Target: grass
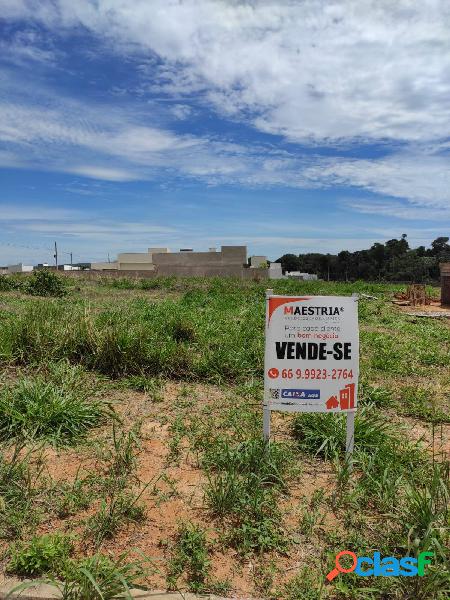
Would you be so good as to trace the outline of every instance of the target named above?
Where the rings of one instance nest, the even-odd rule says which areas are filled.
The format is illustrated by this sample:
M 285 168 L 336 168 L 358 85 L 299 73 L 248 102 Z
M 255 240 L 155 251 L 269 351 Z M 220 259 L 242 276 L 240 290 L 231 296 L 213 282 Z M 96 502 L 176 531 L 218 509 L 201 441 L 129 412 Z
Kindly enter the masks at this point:
M 168 563 L 167 578 L 167 588 L 174 590 L 178 589 L 178 582 L 183 576 L 190 592 L 202 594 L 208 592 L 226 594 L 229 590 L 229 583 L 225 580 L 216 580 L 211 573 L 211 562 L 209 557 L 210 545 L 207 540 L 206 531 L 198 525 L 187 522 L 179 526 L 171 551 L 171 555 Z
M 119 530 L 121 526 L 127 523 L 139 523 L 145 519 L 145 508 L 138 502 L 143 492 L 137 493 L 119 491 L 115 491 L 106 500 L 102 500 L 99 510 L 91 517 L 88 520 L 86 524 L 86 536 L 92 538 L 97 548 L 102 544 L 105 539 L 111 539 Z
M 64 583 L 60 587 L 64 600 L 111 600 L 119 595 L 131 598 L 130 589 L 135 586 L 143 574 L 143 562 L 128 561 L 126 555 L 121 555 L 118 559 L 112 560 L 109 557 L 99 554 L 93 556 L 82 560 L 70 562 L 66 565 L 64 575 Z
M 39 521 L 40 516 L 35 504 L 35 499 L 40 495 L 43 465 L 37 467 L 31 463 L 32 450 L 25 451 L 22 445 L 17 443 L 8 457 L 1 451 L 0 456 L 0 539 L 18 540 L 28 531 L 32 531 Z
M 125 387 L 147 394 L 152 402 L 157 403 L 162 401 L 164 388 L 164 384 L 158 377 L 150 377 L 143 375 L 134 375 L 122 380 Z
M 174 547 L 171 558 L 169 562 L 167 580 L 169 589 L 176 589 L 178 580 L 183 573 L 185 574 L 187 583 L 190 591 L 197 593 L 202 593 L 208 590 L 208 582 L 210 575 L 211 564 L 208 555 L 208 551 L 206 535 L 203 529 L 196 525 L 189 523 L 181 525 L 177 534 Z
M 65 562 L 69 557 L 72 550 L 72 543 L 69 537 L 59 534 L 47 534 L 49 535 L 35 536 L 28 542 L 19 542 L 14 544 L 10 550 L 10 559 L 7 566 L 8 571 L 17 575 L 27 577 L 31 577 L 40 576 L 46 574 L 54 574 L 59 573 Z
M 298 440 L 299 446 L 306 452 L 330 458 L 345 451 L 346 425 L 346 415 L 335 415 L 324 413 L 306 413 L 296 415 L 293 420 L 292 428 L 294 437 Z M 356 412 L 355 423 L 355 446 L 357 450 L 374 452 L 381 446 L 389 444 L 394 432 L 387 421 L 375 410 L 370 406 L 365 406 Z
M 278 507 L 278 501 L 281 494 L 287 491 L 287 475 L 289 468 L 289 450 L 287 445 L 274 442 L 269 445 L 259 438 L 246 440 L 236 444 L 232 439 L 219 435 L 205 447 L 201 463 L 208 476 L 208 481 L 205 491 L 205 501 L 212 513 L 227 525 L 228 531 L 224 537 L 224 541 L 243 554 L 284 548 L 285 540 L 280 524 L 280 515 Z
M 130 592 L 131 588 L 136 586 L 145 571 L 143 567 L 145 561 L 127 561 L 127 555 L 123 554 L 114 560 L 102 554 L 97 554 L 80 560 L 65 560 L 61 566 L 61 581 L 51 578 L 41 580 L 53 586 L 59 593 L 64 600 L 112 600 L 119 597 L 132 599 Z M 15 587 L 10 593 L 19 593 L 33 586 L 34 582 L 26 582 Z
M 100 423 L 106 412 L 106 404 L 92 397 L 82 369 L 62 362 L 49 365 L 47 372 L 24 378 L 15 383 L 4 385 L 0 393 L 0 440 L 18 439 L 33 440 L 43 440 L 55 445 L 74 443 L 85 437 L 89 430 Z
M 348 294 L 362 292 L 377 296 L 378 300 L 360 299 L 361 354 L 360 401 L 356 421 L 353 474 L 345 462 L 345 418 L 336 415 L 306 414 L 274 417 L 274 437 L 270 446 L 261 441 L 261 409 L 265 284 L 230 280 L 159 278 L 148 280 L 108 280 L 71 287 L 70 296 L 45 298 L 24 295 L 25 278 L 1 278 L 2 324 L 0 331 L 0 364 L 4 369 L 0 401 L 0 538 L 12 543 L 8 555 L 25 569 L 56 575 L 61 566 L 66 599 L 111 598 L 139 580 L 143 573 L 133 561 L 113 558 L 117 533 L 122 543 L 128 529 L 147 536 L 144 507 L 150 502 L 155 515 L 181 512 L 183 521 L 168 547 L 167 582 L 171 587 L 225 595 L 243 579 L 257 596 L 294 600 L 367 598 L 393 600 L 446 598 L 448 573 L 448 463 L 438 447 L 448 421 L 450 334 L 446 322 L 412 319 L 390 304 L 389 295 L 398 285 L 274 281 L 275 294 Z M 437 556 L 427 578 L 359 578 L 341 575 L 332 585 L 324 585 L 324 575 L 332 566 L 334 554 L 345 547 L 369 556 L 376 548 L 384 555 L 401 556 L 431 549 Z M 87 443 L 69 451 L 91 459 L 95 464 L 59 482 L 48 479 L 43 448 L 49 442 L 58 454 L 86 439 Z M 79 533 L 73 558 L 60 559 L 58 567 L 36 567 L 58 544 L 41 540 L 37 526 L 55 523 L 62 529 Z M 162 469 L 150 482 L 149 498 L 143 496 L 147 488 L 138 477 L 152 448 L 155 420 L 167 437 L 160 456 Z M 126 425 L 111 413 L 103 397 L 123 398 L 130 388 L 129 400 L 142 402 L 143 415 L 125 415 Z M 244 560 L 250 566 L 230 583 L 214 577 L 219 562 L 231 562 L 230 569 L 239 570 Z M 187 468 L 202 484 L 201 494 L 177 480 Z M 415 441 L 408 429 L 413 418 L 431 447 Z M 108 548 L 113 554 L 78 558 L 100 548 Z
M 398 403 L 399 409 L 404 415 L 414 417 L 428 422 L 437 423 L 450 423 L 450 412 L 439 407 L 436 396 L 437 392 L 431 388 L 420 388 L 412 386 L 404 386 L 400 391 L 400 397 Z
M 172 298 L 157 302 L 139 298 L 126 302 L 126 309 L 112 305 L 97 311 L 79 302 L 69 302 L 65 299 L 25 304 L 19 314 L 11 314 L 0 334 L 0 358 L 18 363 L 43 362 L 65 358 L 112 377 L 138 376 L 204 380 L 219 382 L 245 382 L 251 377 L 261 377 L 262 370 L 265 292 L 263 285 L 220 280 L 181 282 L 181 286 L 199 286 L 186 292 L 181 298 Z M 298 285 L 291 282 L 277 282 L 275 292 L 294 292 Z M 321 293 L 326 285 L 320 282 L 309 282 L 305 287 L 312 293 Z M 334 290 L 349 294 L 358 287 L 339 283 Z
M 90 474 L 84 478 L 80 478 L 78 472 L 72 482 L 59 484 L 53 492 L 53 507 L 58 518 L 65 519 L 87 509 L 91 504 L 96 495 L 97 479 Z

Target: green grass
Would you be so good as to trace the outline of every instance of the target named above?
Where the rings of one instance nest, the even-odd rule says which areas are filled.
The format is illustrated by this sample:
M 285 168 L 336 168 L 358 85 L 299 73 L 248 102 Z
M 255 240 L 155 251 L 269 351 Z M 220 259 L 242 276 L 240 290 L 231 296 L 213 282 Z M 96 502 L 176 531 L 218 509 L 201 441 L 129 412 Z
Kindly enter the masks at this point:
M 14 383 L 4 385 L 0 392 L 0 439 L 4 441 L 13 439 L 36 440 L 43 440 L 55 445 L 74 443 L 85 437 L 89 430 L 100 423 L 106 412 L 106 405 L 97 399 L 93 398 L 82 369 L 63 362 L 49 365 L 48 371 L 32 377 L 26 377 Z
M 185 574 L 187 584 L 190 591 L 197 593 L 202 593 L 207 591 L 211 565 L 208 555 L 208 546 L 204 530 L 198 526 L 190 523 L 186 523 L 181 525 L 177 534 L 171 558 L 168 565 L 168 570 L 167 581 L 169 589 L 177 589 L 177 583 L 182 574 Z
M 0 333 L 0 358 L 18 363 L 40 363 L 65 358 L 112 377 L 137 376 L 204 380 L 219 382 L 245 382 L 251 377 L 261 377 L 263 364 L 263 343 L 265 292 L 261 283 L 214 280 L 180 280 L 176 285 L 186 291 L 181 297 L 155 301 L 142 298 L 122 301 L 121 306 L 106 303 L 95 310 L 79 301 L 60 300 L 25 302 L 19 314 L 10 314 Z M 328 284 L 321 282 L 283 282 L 274 282 L 275 292 L 294 293 L 337 293 L 350 294 L 361 289 L 370 291 L 373 286 L 361 284 Z M 384 358 L 392 349 L 391 341 L 367 334 L 369 344 L 385 347 L 384 353 L 375 360 L 374 368 L 384 368 L 389 363 Z M 362 299 L 360 304 L 362 322 L 374 319 L 374 307 Z
M 208 483 L 205 490 L 205 501 L 211 512 L 223 522 L 228 528 L 223 540 L 243 554 L 254 552 L 265 552 L 269 550 L 281 550 L 286 543 L 280 523 L 280 516 L 278 505 L 280 495 L 287 492 L 287 479 L 290 466 L 290 450 L 286 444 L 273 442 L 269 445 L 259 438 L 247 440 L 237 443 L 231 438 L 224 436 L 218 436 L 205 445 L 201 464 L 208 476 Z
M 55 574 L 60 573 L 72 550 L 72 543 L 69 537 L 59 534 L 47 534 L 49 535 L 35 536 L 28 542 L 19 542 L 14 544 L 10 549 L 10 559 L 7 566 L 7 570 L 11 573 L 21 576 L 32 577 L 48 574 Z
M 414 417 L 432 423 L 450 423 L 450 412 L 440 407 L 438 400 L 436 397 L 436 391 L 431 388 L 420 388 L 412 386 L 406 386 L 400 389 L 398 404 L 399 411 L 404 415 Z
M 230 586 L 229 581 L 216 579 L 211 572 L 210 548 L 205 531 L 202 527 L 193 523 L 187 522 L 180 525 L 171 548 L 166 577 L 168 589 L 179 590 L 179 581 L 183 578 L 189 590 L 194 593 L 203 594 L 207 592 L 224 595 L 228 593 Z
M 292 424 L 293 434 L 302 450 L 309 453 L 327 458 L 331 458 L 338 454 L 342 454 L 345 450 L 346 428 L 346 415 L 337 415 L 326 413 L 304 413 L 295 416 Z M 393 429 L 385 419 L 379 413 L 370 406 L 366 406 L 357 411 L 355 419 L 355 445 L 356 451 L 367 452 L 374 452 L 382 446 L 393 446 L 395 442 L 391 442 Z
M 26 533 L 33 530 L 39 521 L 40 514 L 35 504 L 36 498 L 40 496 L 42 489 L 41 483 L 43 471 L 43 464 L 37 467 L 31 463 L 32 450 L 25 452 L 22 445 L 17 445 L 6 455 L 0 451 L 0 538 L 18 540 Z
M 161 402 L 163 398 L 164 384 L 162 380 L 156 377 L 151 377 L 143 375 L 135 375 L 122 379 L 122 385 L 127 388 L 146 393 L 152 402 L 156 403 Z
M 99 547 L 105 539 L 111 539 L 115 534 L 124 524 L 131 523 L 138 523 L 145 520 L 146 514 L 144 506 L 139 501 L 142 493 L 136 493 L 121 491 L 116 491 L 116 493 L 110 495 L 106 500 L 102 500 L 100 507 L 96 513 L 88 519 L 85 529 L 87 537 L 92 538 L 96 547 Z

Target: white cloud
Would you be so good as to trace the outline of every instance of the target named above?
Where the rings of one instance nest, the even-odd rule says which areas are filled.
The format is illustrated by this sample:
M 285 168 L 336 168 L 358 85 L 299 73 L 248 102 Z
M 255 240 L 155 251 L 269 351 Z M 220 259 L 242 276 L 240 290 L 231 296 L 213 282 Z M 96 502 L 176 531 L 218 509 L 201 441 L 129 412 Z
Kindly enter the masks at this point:
M 64 219 L 72 219 L 80 217 L 80 212 L 75 210 L 71 210 L 47 207 L 22 204 L 22 205 L 2 203 L 0 206 L 0 222 L 9 221 L 32 221 L 34 220 L 57 221 Z
M 25 16 L 57 29 L 82 25 L 108 41 L 118 52 L 156 53 L 163 61 L 156 85 L 166 90 L 188 93 L 201 89 L 218 110 L 250 121 L 261 130 L 281 134 L 292 140 L 310 143 L 338 143 L 352 139 L 375 140 L 391 139 L 415 141 L 439 138 L 450 134 L 450 4 L 445 0 L 425 0 L 418 2 L 407 0 L 326 0 L 239 2 L 219 2 L 215 0 L 153 0 L 136 0 L 131 4 L 122 0 L 94 1 L 86 0 L 28 1 L 15 8 L 8 0 L 6 16 Z
M 134 66 L 141 74 L 142 90 L 162 90 L 178 102 L 167 111 L 177 119 L 189 118 L 191 109 L 182 98 L 195 92 L 195 100 L 208 103 L 228 117 L 250 123 L 262 131 L 284 135 L 289 141 L 334 146 L 395 140 L 401 149 L 379 159 L 326 158 L 316 153 L 300 154 L 294 146 L 291 153 L 271 145 L 231 144 L 229 140 L 176 133 L 161 125 L 152 110 L 136 109 L 123 102 L 103 106 L 62 97 L 42 87 L 27 93 L 23 80 L 19 85 L 0 72 L 0 138 L 6 147 L 0 154 L 0 164 L 70 172 L 96 179 L 115 182 L 184 176 L 198 179 L 210 185 L 225 183 L 249 186 L 351 187 L 405 200 L 405 204 L 353 203 L 356 211 L 405 218 L 448 218 L 448 192 L 450 185 L 448 146 L 443 139 L 450 134 L 450 4 L 444 0 L 397 0 L 326 0 L 239 2 L 208 0 L 136 0 L 131 4 L 122 0 L 21 0 L 0 0 L 3 18 L 36 21 L 58 35 L 81 25 L 100 37 L 116 53 L 135 59 Z M 34 33 L 14 37 L 16 57 L 36 51 L 36 60 L 51 60 L 52 47 Z
M 318 164 L 307 168 L 304 173 L 304 177 L 322 181 L 322 185 L 346 185 L 355 186 L 381 194 L 406 199 L 413 205 L 423 205 L 429 208 L 444 209 L 449 208 L 450 172 L 450 163 L 448 157 L 442 156 L 432 156 L 409 153 L 396 153 L 385 158 L 368 160 L 363 159 L 347 160 L 339 159 L 323 160 Z
M 438 221 L 442 220 L 447 221 L 450 219 L 450 207 L 435 208 L 415 206 L 410 203 L 400 203 L 393 201 L 388 202 L 375 199 L 369 199 L 352 199 L 342 202 L 343 206 L 351 210 L 365 214 L 372 215 L 382 215 L 399 219 L 429 221 Z
M 119 182 L 132 181 L 140 178 L 139 176 L 133 172 L 122 169 L 85 165 L 78 166 L 68 166 L 67 171 L 76 174 L 84 176 L 89 178 L 107 181 Z

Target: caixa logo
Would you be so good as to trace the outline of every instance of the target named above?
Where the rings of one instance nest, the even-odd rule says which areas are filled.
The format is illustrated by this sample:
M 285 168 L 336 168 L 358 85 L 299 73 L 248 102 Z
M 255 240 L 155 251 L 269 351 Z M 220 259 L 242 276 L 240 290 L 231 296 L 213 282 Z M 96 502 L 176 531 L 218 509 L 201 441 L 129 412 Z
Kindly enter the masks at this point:
M 281 394 L 282 399 L 320 399 L 320 390 L 304 389 L 282 389 Z
M 408 556 L 398 559 L 394 556 L 390 556 L 381 558 L 380 552 L 374 552 L 373 557 L 365 556 L 357 557 L 355 553 L 351 551 L 345 550 L 337 554 L 335 560 L 335 568 L 330 571 L 326 576 L 327 581 L 331 581 L 340 573 L 347 573 L 354 572 L 359 576 L 367 577 L 372 576 L 405 576 L 409 577 L 416 576 L 424 576 L 426 564 L 430 566 L 434 553 L 430 552 L 421 552 L 417 558 Z M 353 563 L 349 566 L 341 566 L 340 561 L 343 556 L 350 556 Z

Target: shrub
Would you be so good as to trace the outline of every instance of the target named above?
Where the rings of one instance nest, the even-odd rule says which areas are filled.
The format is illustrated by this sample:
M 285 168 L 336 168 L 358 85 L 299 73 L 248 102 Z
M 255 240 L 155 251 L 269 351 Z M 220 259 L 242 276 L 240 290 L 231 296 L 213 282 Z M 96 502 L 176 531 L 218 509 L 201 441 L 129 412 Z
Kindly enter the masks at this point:
M 17 278 L 12 277 L 9 275 L 0 275 L 0 291 L 9 291 L 22 288 L 23 281 Z
M 72 545 L 70 538 L 64 535 L 58 534 L 47 534 L 49 535 L 34 536 L 29 543 L 19 542 L 12 546 L 10 553 L 10 560 L 7 567 L 9 571 L 20 576 L 34 576 L 46 574 L 59 574 L 71 551 Z
M 61 277 L 50 271 L 43 269 L 45 270 L 33 271 L 26 284 L 26 291 L 30 294 L 35 296 L 54 297 L 61 297 L 67 294 L 66 285 L 66 281 Z

